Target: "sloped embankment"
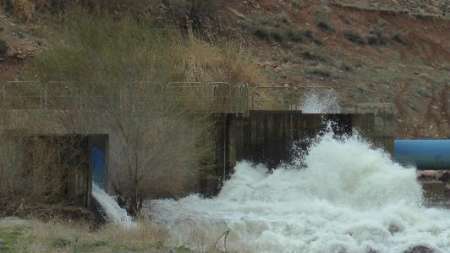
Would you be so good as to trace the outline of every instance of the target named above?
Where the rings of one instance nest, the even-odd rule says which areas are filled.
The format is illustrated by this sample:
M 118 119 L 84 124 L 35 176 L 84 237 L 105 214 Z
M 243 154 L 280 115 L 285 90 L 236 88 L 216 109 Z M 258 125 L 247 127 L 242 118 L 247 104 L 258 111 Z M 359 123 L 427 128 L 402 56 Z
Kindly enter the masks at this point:
M 253 50 L 258 56 L 260 66 L 267 71 L 275 84 L 312 85 L 333 87 L 339 94 L 340 99 L 344 104 L 365 103 L 394 103 L 398 127 L 397 135 L 407 137 L 417 136 L 436 137 L 445 137 L 450 135 L 448 107 L 449 100 L 450 66 L 450 21 L 442 17 L 425 14 L 413 14 L 409 11 L 383 8 L 367 8 L 359 6 L 346 6 L 334 3 L 322 4 L 317 1 L 249 1 L 245 4 L 236 2 L 230 4 L 231 14 Z

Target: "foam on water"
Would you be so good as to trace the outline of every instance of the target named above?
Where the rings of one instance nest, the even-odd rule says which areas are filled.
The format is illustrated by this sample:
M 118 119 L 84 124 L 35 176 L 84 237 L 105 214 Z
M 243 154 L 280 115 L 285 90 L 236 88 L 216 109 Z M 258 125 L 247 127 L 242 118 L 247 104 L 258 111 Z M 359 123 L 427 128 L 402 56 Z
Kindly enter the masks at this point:
M 116 200 L 111 196 L 107 194 L 104 190 L 94 183 L 92 185 L 92 195 L 102 207 L 108 221 L 122 226 L 126 228 L 131 228 L 136 226 L 136 224 L 128 214 L 126 210 L 120 207 Z
M 205 199 L 194 194 L 178 201 L 172 200 L 160 200 L 152 202 L 152 214 L 154 219 L 168 227 L 171 235 L 171 246 L 187 246 L 197 251 L 205 251 L 210 248 L 216 248 L 239 252 L 365 253 L 402 252 L 420 244 L 432 248 L 437 252 L 450 252 L 450 210 L 422 207 L 422 188 L 416 180 L 416 174 L 414 168 L 405 168 L 391 161 L 390 157 L 381 150 L 372 149 L 369 144 L 357 136 L 350 137 L 340 140 L 334 138 L 329 132 L 313 145 L 304 159 L 305 169 L 300 169 L 295 165 L 285 166 L 270 173 L 264 166 L 241 162 L 236 166 L 234 175 L 225 184 L 219 195 L 212 199 Z
M 335 90 L 322 90 L 320 91 L 308 92 L 304 95 L 303 102 L 301 108 L 302 112 L 306 114 L 327 113 L 339 113 L 341 109 L 338 100 Z

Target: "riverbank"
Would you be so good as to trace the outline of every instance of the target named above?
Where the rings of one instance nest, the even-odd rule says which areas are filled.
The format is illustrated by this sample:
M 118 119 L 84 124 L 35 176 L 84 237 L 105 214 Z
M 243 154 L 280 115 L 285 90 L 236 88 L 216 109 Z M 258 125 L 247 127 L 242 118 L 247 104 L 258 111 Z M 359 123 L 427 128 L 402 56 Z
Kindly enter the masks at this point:
M 137 228 L 128 230 L 114 225 L 107 225 L 96 230 L 92 230 L 90 226 L 86 224 L 75 222 L 44 222 L 36 220 L 27 220 L 11 217 L 6 218 L 0 218 L 0 252 L 5 253 L 63 253 L 68 252 L 73 253 L 78 252 L 89 253 L 118 252 L 122 253 L 161 252 L 188 253 L 189 251 L 181 247 L 177 248 L 168 248 L 163 245 L 167 238 L 167 234 L 165 230 L 152 223 L 143 221 L 140 221 Z

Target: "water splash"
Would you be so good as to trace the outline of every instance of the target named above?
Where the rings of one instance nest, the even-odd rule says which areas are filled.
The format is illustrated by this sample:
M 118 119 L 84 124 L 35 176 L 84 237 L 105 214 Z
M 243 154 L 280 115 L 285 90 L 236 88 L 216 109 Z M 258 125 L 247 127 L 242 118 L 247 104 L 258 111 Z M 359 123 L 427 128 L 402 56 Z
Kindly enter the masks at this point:
M 302 105 L 301 109 L 303 113 L 309 114 L 320 113 L 339 113 L 341 109 L 338 102 L 337 96 L 334 90 L 324 90 L 322 91 L 307 92 L 304 96 Z
M 210 248 L 225 249 L 225 242 L 228 251 L 245 252 L 294 252 L 317 253 L 343 252 L 348 253 L 366 253 L 370 252 L 385 253 L 404 252 L 415 246 L 421 245 L 435 249 L 435 252 L 450 252 L 450 210 L 423 207 L 422 189 L 417 181 L 414 168 L 405 168 L 391 160 L 388 154 L 378 149 L 374 149 L 357 135 L 336 140 L 331 133 L 327 133 L 312 145 L 304 159 L 305 169 L 299 169 L 294 165 L 285 166 L 271 172 L 263 166 L 242 162 L 236 166 L 236 171 L 217 197 L 212 199 L 204 199 L 194 194 L 178 201 L 172 200 L 160 200 L 152 202 L 152 215 L 155 220 L 167 226 L 171 235 L 171 246 L 187 246 L 194 250 L 206 252 Z
M 129 216 L 126 210 L 120 207 L 114 198 L 107 194 L 104 190 L 94 183 L 92 185 L 92 195 L 102 207 L 108 221 L 122 226 L 126 228 L 132 228 L 136 226 L 136 224 L 133 220 L 131 216 Z

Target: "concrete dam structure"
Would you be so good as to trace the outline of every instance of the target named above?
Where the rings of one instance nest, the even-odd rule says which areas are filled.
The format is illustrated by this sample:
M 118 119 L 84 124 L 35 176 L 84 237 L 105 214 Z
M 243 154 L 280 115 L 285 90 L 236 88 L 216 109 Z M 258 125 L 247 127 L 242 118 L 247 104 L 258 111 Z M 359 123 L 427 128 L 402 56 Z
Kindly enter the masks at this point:
M 222 114 L 218 115 L 216 138 L 216 172 L 219 179 L 228 178 L 237 162 L 244 160 L 257 164 L 261 164 L 273 169 L 284 163 L 288 163 L 298 149 L 305 150 L 309 147 L 313 138 L 330 126 L 336 135 L 351 135 L 355 130 L 369 139 L 375 146 L 380 147 L 392 153 L 395 138 L 391 135 L 392 129 L 384 130 L 386 126 L 393 127 L 391 114 L 361 113 L 334 113 L 330 114 L 324 113 L 305 114 L 300 111 L 265 111 L 257 110 L 251 111 L 246 115 L 240 114 Z M 294 144 L 297 150 L 293 149 Z
M 244 160 L 264 164 L 270 168 L 274 168 L 290 159 L 293 143 L 304 150 L 308 145 L 307 138 L 312 138 L 327 126 L 327 121 L 332 121 L 333 130 L 338 134 L 350 134 L 356 130 L 377 146 L 393 152 L 393 133 L 395 128 L 391 106 L 386 104 L 363 104 L 347 106 L 341 106 L 339 112 L 322 112 L 306 113 L 299 107 L 287 101 L 280 102 L 278 106 L 272 102 L 270 108 L 258 100 L 257 91 L 247 85 L 233 86 L 221 83 L 181 85 L 175 87 L 183 91 L 179 94 L 187 95 L 191 91 L 199 101 L 210 100 L 206 103 L 209 107 L 214 101 L 214 107 L 208 109 L 215 116 L 215 150 L 214 154 L 215 172 L 210 175 L 198 177 L 192 180 L 189 191 L 216 193 L 220 182 L 227 178 L 238 161 Z M 66 84 L 42 84 L 14 83 L 3 84 L 2 95 L 0 127 L 3 136 L 10 139 L 2 144 L 3 148 L 13 149 L 15 153 L 15 166 L 21 167 L 31 166 L 30 159 L 34 156 L 21 154 L 34 154 L 39 150 L 16 140 L 39 137 L 40 141 L 55 140 L 54 143 L 76 139 L 81 141 L 72 147 L 83 155 L 72 156 L 73 164 L 80 165 L 63 176 L 65 188 L 60 191 L 73 199 L 75 205 L 90 206 L 91 185 L 92 181 L 108 190 L 112 190 L 110 182 L 114 171 L 120 169 L 125 158 L 120 153 L 124 147 L 119 138 L 120 133 L 103 121 L 94 122 L 95 114 L 90 108 L 95 104 L 103 104 L 114 100 L 119 108 L 122 102 L 119 95 L 117 100 L 109 99 L 104 95 L 95 94 L 87 99 L 86 95 Z M 205 110 L 204 105 L 200 104 L 196 111 Z M 300 94 L 305 93 L 300 89 L 294 89 Z M 279 87 L 274 87 L 275 92 L 279 93 Z M 25 177 L 33 175 L 24 173 Z M 69 171 L 71 166 L 64 167 Z M 289 89 L 284 89 L 289 92 L 294 92 Z M 268 87 L 263 87 L 266 92 Z
M 307 148 L 309 143 L 320 131 L 326 129 L 329 120 L 336 134 L 352 134 L 352 115 L 344 114 L 304 114 L 300 111 L 251 111 L 247 117 L 236 115 L 223 115 L 223 120 L 221 123 L 224 133 L 223 140 L 219 141 L 217 148 L 218 152 L 224 152 L 225 161 L 226 175 L 233 168 L 237 161 L 246 160 L 251 162 L 264 164 L 270 168 L 275 168 L 284 162 L 289 162 L 292 156 L 292 150 L 294 143 L 303 150 Z

